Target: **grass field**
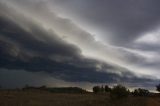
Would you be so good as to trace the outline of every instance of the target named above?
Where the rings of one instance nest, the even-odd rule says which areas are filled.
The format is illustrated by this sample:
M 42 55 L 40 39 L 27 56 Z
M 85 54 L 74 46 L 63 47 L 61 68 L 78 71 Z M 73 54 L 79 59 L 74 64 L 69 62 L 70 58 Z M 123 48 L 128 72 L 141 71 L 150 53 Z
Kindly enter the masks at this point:
M 160 98 L 156 97 L 133 97 L 131 96 L 125 99 L 115 100 L 111 100 L 107 94 L 94 94 L 90 93 L 84 94 L 58 94 L 46 92 L 42 92 L 34 91 L 36 92 L 30 91 L 25 92 L 23 91 L 0 91 L 0 106 L 160 106 Z

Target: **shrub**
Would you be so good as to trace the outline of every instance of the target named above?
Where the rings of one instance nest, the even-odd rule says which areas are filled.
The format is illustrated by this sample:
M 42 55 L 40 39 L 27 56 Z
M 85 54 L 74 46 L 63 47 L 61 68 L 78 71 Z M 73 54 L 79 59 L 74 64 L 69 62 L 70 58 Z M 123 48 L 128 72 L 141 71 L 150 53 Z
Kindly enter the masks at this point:
M 132 94 L 135 96 L 149 96 L 149 92 L 150 93 L 148 90 L 139 88 L 137 90 L 136 88 Z
M 102 89 L 98 86 L 94 86 L 93 88 L 93 92 L 96 93 L 100 92 L 101 90 Z
M 106 93 L 107 92 L 111 92 L 111 87 L 110 89 L 108 85 L 105 85 L 105 89 L 104 87 Z
M 125 87 L 121 85 L 117 85 L 116 87 L 115 85 L 111 91 L 110 95 L 111 99 L 119 99 L 128 97 L 129 93 L 129 90 Z
M 100 89 L 100 92 L 103 93 L 105 92 L 105 90 L 103 86 L 103 84 Z
M 160 84 L 156 86 L 156 90 L 159 92 L 160 92 Z
M 100 86 L 94 86 L 93 88 L 93 92 L 96 93 L 101 93 L 110 92 L 111 90 L 112 89 L 107 86 L 109 85 L 102 86 L 104 85 Z
M 44 90 L 48 89 L 47 88 L 47 86 L 43 85 L 44 86 L 40 86 L 39 89 Z

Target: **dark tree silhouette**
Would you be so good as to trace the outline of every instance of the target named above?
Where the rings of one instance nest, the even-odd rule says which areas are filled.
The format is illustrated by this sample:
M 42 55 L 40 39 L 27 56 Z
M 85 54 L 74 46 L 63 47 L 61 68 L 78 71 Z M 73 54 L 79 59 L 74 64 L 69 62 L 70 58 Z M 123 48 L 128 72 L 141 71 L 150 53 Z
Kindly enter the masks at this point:
M 135 96 L 149 96 L 149 92 L 150 93 L 148 90 L 139 88 L 137 90 L 136 88 L 132 94 Z
M 103 93 L 105 92 L 105 87 L 104 89 L 103 84 L 100 89 L 100 92 Z
M 110 95 L 111 99 L 119 99 L 128 97 L 129 93 L 130 93 L 128 89 L 125 87 L 121 85 L 117 85 L 116 87 L 115 85 L 111 91 Z
M 47 88 L 47 86 L 45 85 L 43 85 L 39 87 L 39 89 L 46 90 Z
M 159 83 L 156 87 L 156 89 L 159 93 L 160 91 L 160 85 Z
M 100 92 L 101 90 L 102 89 L 98 86 L 94 86 L 93 88 L 93 92 L 96 93 Z
M 111 88 L 107 85 L 106 84 L 104 90 L 105 88 L 105 92 L 110 92 L 111 90 Z

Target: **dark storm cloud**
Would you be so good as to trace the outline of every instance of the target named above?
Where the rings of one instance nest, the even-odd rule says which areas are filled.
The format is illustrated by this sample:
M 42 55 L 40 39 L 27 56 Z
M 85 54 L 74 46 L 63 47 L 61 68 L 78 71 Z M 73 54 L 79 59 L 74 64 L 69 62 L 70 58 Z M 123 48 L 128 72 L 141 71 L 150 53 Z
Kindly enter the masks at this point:
M 129 68 L 131 70 L 133 69 L 127 66 L 131 64 L 140 66 L 141 64 L 144 65 L 146 61 L 146 57 L 138 54 L 136 53 L 131 53 L 133 52 L 125 49 L 127 48 L 123 47 L 121 48 L 114 46 L 111 47 L 110 45 L 106 46 L 100 43 L 102 42 L 98 42 L 94 39 L 93 35 L 87 32 L 87 29 L 83 30 L 76 25 L 78 24 L 73 23 L 72 20 L 66 19 L 67 18 L 58 17 L 56 13 L 55 15 L 56 10 L 52 9 L 52 7 L 48 6 L 48 3 L 40 0 L 38 0 L 38 2 L 30 0 L 22 1 L 20 0 L 20 2 L 9 3 L 10 5 L 11 3 L 13 7 L 17 7 L 19 8 L 15 10 L 21 10 L 21 12 L 27 14 L 30 18 L 34 18 L 36 20 L 40 21 L 40 23 L 48 28 L 50 28 L 57 32 L 59 36 L 81 48 L 83 54 L 89 54 L 89 56 L 92 56 L 93 55 L 99 58 L 101 58 L 113 63 Z M 122 41 L 122 39 L 127 39 L 127 37 L 124 38 L 120 36 L 119 35 L 110 36 L 113 37 L 117 37 L 115 38 L 119 41 L 115 43 L 122 42 L 123 42 L 129 47 L 135 46 L 136 45 L 131 42 L 126 41 Z M 85 1 L 76 1 L 76 0 L 71 3 L 75 4 L 68 7 L 71 7 L 78 4 L 81 4 Z M 23 21 L 19 22 L 19 21 L 17 22 L 22 24 L 24 26 L 29 23 L 27 22 L 23 23 L 24 19 L 23 18 Z M 67 1 L 63 1 L 63 2 L 66 6 L 68 3 L 68 5 L 72 2 Z M 36 31 L 35 27 L 32 26 L 34 25 L 31 25 L 28 27 L 34 27 L 32 29 L 32 33 L 35 29 Z M 126 62 L 128 64 L 123 65 L 122 62 Z M 144 47 L 148 47 L 147 46 L 143 46 L 142 49 L 142 51 Z M 107 37 L 110 35 L 106 34 L 106 38 Z M 137 47 L 141 46 L 138 43 Z M 65 57 L 65 59 L 70 59 L 67 57 Z M 77 12 L 80 7 L 78 8 L 77 6 Z M 83 5 L 86 6 L 88 6 L 88 4 Z M 54 58 L 57 58 L 57 56 L 54 56 Z M 97 26 L 98 24 L 97 25 L 93 25 L 93 26 Z M 64 6 L 60 6 L 58 7 L 62 7 Z M 91 11 L 92 14 L 92 12 L 94 13 L 95 12 Z M 133 37 L 135 36 L 131 36 L 129 37 Z M 42 36 L 41 36 L 42 38 L 44 37 Z M 114 40 L 116 39 L 114 38 L 113 38 Z M 60 2 L 62 1 L 57 1 Z M 82 16 L 77 16 L 80 17 Z M 97 36 L 99 35 L 94 35 Z M 15 1 L 17 0 L 13 0 Z M 95 49 L 96 47 L 96 51 Z
M 15 22 L 13 19 L 17 18 L 16 17 L 5 15 L 5 17 L 3 13 L 0 14 L 0 65 L 1 68 L 5 68 L 11 70 L 24 70 L 32 72 L 38 72 L 43 71 L 49 74 L 55 78 L 62 79 L 67 81 L 76 82 L 86 81 L 91 82 L 101 82 L 99 83 L 106 82 L 120 82 L 118 81 L 130 82 L 134 83 L 136 81 L 151 81 L 150 79 L 140 78 L 137 77 L 133 74 L 129 72 L 123 71 L 125 72 L 120 72 L 121 75 L 111 72 L 109 72 L 109 70 L 113 70 L 117 71 L 120 67 L 107 64 L 103 62 L 98 61 L 94 59 L 88 59 L 82 56 L 81 54 L 81 50 L 77 48 L 77 47 L 66 42 L 59 38 L 54 32 L 49 30 L 49 31 L 46 30 L 38 24 L 32 21 L 27 20 L 27 18 L 22 19 L 26 21 L 27 21 L 28 25 L 24 24 L 26 26 L 22 26 Z M 99 65 L 101 66 L 96 66 Z
M 28 31 L 21 25 L 14 22 L 14 20 L 18 19 L 18 16 L 11 16 L 6 17 L 2 16 L 5 15 L 1 12 L 0 16 L 0 24 L 1 38 L 3 38 L 7 39 L 11 42 L 16 42 L 16 46 L 17 45 L 21 46 L 22 49 L 26 49 L 30 51 L 34 51 L 38 53 L 42 53 L 39 55 L 50 55 L 54 53 L 56 54 L 60 54 L 65 56 L 69 55 L 75 57 L 73 56 L 79 55 L 81 51 L 76 47 L 75 46 L 63 41 L 63 40 L 58 37 L 52 30 L 47 30 L 49 31 L 44 30 L 43 27 L 40 27 L 39 24 L 37 24 L 32 21 L 29 22 L 26 18 L 22 16 L 20 22 L 24 22 L 24 24 L 22 23 L 27 28 L 30 30 Z M 1 11 L 11 12 L 12 11 L 7 10 L 10 8 L 6 8 L 3 6 L 1 7 Z M 28 22 L 27 23 L 27 25 L 26 25 L 24 21 Z M 10 14 L 12 15 L 14 13 Z M 0 4 L 2 5 L 4 4 Z M 8 13 L 7 15 L 9 15 Z
M 160 7 L 159 9 L 160 1 L 158 0 L 54 0 L 53 4 L 57 11 L 63 15 L 68 17 L 76 22 L 80 25 L 85 26 L 87 31 L 92 33 L 96 33 L 96 35 L 101 41 L 107 45 L 111 45 L 113 48 L 109 51 L 117 51 L 113 53 L 115 58 L 114 63 L 118 63 L 123 66 L 135 71 L 135 73 L 141 72 L 145 74 L 145 73 L 159 77 L 159 62 L 160 64 L 159 57 L 160 52 L 159 45 L 160 45 L 159 41 L 160 35 L 159 37 L 160 15 Z M 116 59 L 120 60 L 120 62 L 117 62 Z M 53 0 L 48 0 L 51 2 Z M 106 54 L 109 52 L 107 50 Z M 135 41 L 139 40 L 139 42 Z
M 48 83 L 59 83 L 59 85 L 63 86 L 63 82 L 58 82 L 57 79 L 62 80 L 68 82 L 74 82 L 79 84 L 80 82 L 101 83 L 112 83 L 110 84 L 121 83 L 128 84 L 134 86 L 141 86 L 146 87 L 155 85 L 158 80 L 152 80 L 155 79 L 151 76 L 145 76 L 138 77 L 132 73 L 131 74 L 132 70 L 128 70 L 119 66 L 110 64 L 99 60 L 88 58 L 83 56 L 81 52 L 83 52 L 83 46 L 81 49 L 77 47 L 83 45 L 89 49 L 87 52 L 92 48 L 91 52 L 102 52 L 106 54 L 105 59 L 109 58 L 108 54 L 111 54 L 116 57 L 115 51 L 117 51 L 121 58 L 119 58 L 123 61 L 127 60 L 128 64 L 137 62 L 135 64 L 143 63 L 144 58 L 140 57 L 136 55 L 126 51 L 121 48 L 115 48 L 104 46 L 96 42 L 93 36 L 80 28 L 70 20 L 65 18 L 61 18 L 49 10 L 44 2 L 38 2 L 30 0 L 22 1 L 24 0 L 12 0 L 14 1 L 18 1 L 16 6 L 16 3 L 11 6 L 7 7 L 8 6 L 0 3 L 0 83 L 5 83 L 1 85 L 10 86 L 14 86 L 23 85 L 27 83 L 42 85 L 40 84 L 46 84 L 45 80 L 46 78 Z M 93 26 L 95 21 L 98 27 L 101 23 L 103 27 L 107 27 L 106 22 L 108 21 L 101 21 L 103 17 L 97 17 L 92 13 L 86 11 L 86 14 L 79 14 L 82 16 L 86 15 L 90 19 L 89 22 L 93 22 Z M 90 1 L 76 0 L 72 2 L 75 6 L 78 4 L 82 4 L 76 7 L 80 9 L 81 13 L 81 6 L 87 6 L 84 9 L 90 5 Z M 63 34 L 75 42 L 78 42 L 76 46 L 66 42 L 63 38 Z M 115 28 L 115 25 L 120 22 L 113 22 L 113 25 L 108 25 L 112 27 L 110 28 Z M 43 27 L 52 24 L 53 24 L 53 27 Z M 95 11 L 99 15 L 103 14 L 100 12 L 101 6 L 99 12 Z M 120 37 L 115 35 L 112 37 L 117 39 Z M 134 36 L 126 37 L 124 40 L 129 39 Z M 62 1 L 70 4 L 69 0 Z M 95 5 L 99 2 L 92 0 Z M 126 26 L 121 29 L 116 31 L 119 32 L 125 28 Z M 87 15 L 91 13 L 92 19 Z M 17 7 L 12 10 L 12 6 Z M 62 36 L 61 34 L 56 32 L 63 32 Z M 53 82 L 50 78 L 54 78 Z M 10 84 L 12 80 L 14 83 Z M 20 11 L 22 14 L 17 13 Z M 12 77 L 13 74 L 16 78 Z M 84 2 L 88 2 L 85 5 Z M 106 8 L 112 8 L 111 6 Z M 100 56 L 97 53 L 96 56 Z M 36 23 L 39 21 L 41 23 Z M 117 28 L 121 26 L 116 26 Z M 50 30 L 45 30 L 48 28 Z M 120 34 L 122 38 L 123 35 Z M 43 76 L 44 72 L 46 74 Z M 109 49 L 108 51 L 105 49 Z M 104 52 L 105 50 L 108 52 Z M 108 23 L 111 24 L 112 22 Z
M 159 9 L 160 1 L 158 0 L 55 0 L 54 4 L 55 3 L 57 3 L 60 7 L 57 8 L 62 8 L 62 10 L 66 11 L 74 16 L 78 17 L 81 20 L 91 25 L 97 27 L 95 28 L 104 31 L 103 38 L 107 40 L 106 41 L 112 43 L 110 44 L 124 45 L 128 45 L 128 43 L 133 41 L 143 33 L 147 31 L 149 31 L 153 29 L 158 25 L 160 24 L 160 7 Z M 106 33 L 107 31 L 111 31 L 111 35 L 107 35 Z
M 93 86 L 97 85 L 97 83 L 81 82 L 68 82 L 61 80 L 56 79 L 52 76 L 51 76 L 44 72 L 30 72 L 22 70 L 16 70 L 0 69 L 0 83 L 3 88 L 18 88 L 23 87 L 27 84 L 35 86 L 47 85 L 48 86 L 55 87 L 59 87 L 72 86 L 83 87 L 84 89 L 91 90 Z M 145 88 L 151 90 L 155 89 L 154 87 L 157 83 L 157 81 L 149 81 L 144 80 L 146 81 L 140 82 L 138 81 L 134 83 L 130 83 L 122 82 L 121 83 L 125 84 L 127 87 L 132 88 L 136 88 L 140 87 L 141 88 Z M 116 83 L 109 83 L 111 82 L 107 83 L 111 86 L 112 86 Z M 103 83 L 98 84 L 100 85 Z M 20 79 L 22 80 L 19 80 Z
M 3 39 L 1 39 L 0 42 L 0 66 L 1 68 L 14 69 L 22 69 L 35 72 L 39 71 L 43 71 L 47 72 L 52 73 L 53 76 L 61 78 L 66 80 L 73 81 L 89 81 L 91 82 L 98 81 L 102 82 L 107 81 L 112 81 L 114 76 L 118 76 L 118 75 L 102 72 L 97 72 L 95 66 L 98 62 L 96 60 L 86 59 L 82 60 L 84 59 L 79 55 L 79 49 L 76 48 L 72 45 L 70 45 L 66 43 L 61 40 L 49 42 L 44 39 L 42 39 L 46 41 L 40 41 L 33 36 L 33 34 L 37 34 L 38 33 L 33 33 L 31 34 L 27 32 L 23 29 L 17 25 L 8 20 L 1 17 L 0 20 L 0 28 L 1 26 L 0 34 Z M 74 59 L 67 61 L 68 62 L 62 61 L 58 62 L 57 60 L 51 59 L 50 60 L 49 56 L 53 56 L 54 58 L 54 55 L 61 57 L 67 56 Z M 47 34 L 43 36 L 46 36 L 48 34 L 46 33 L 41 29 L 39 34 L 43 35 L 44 33 Z M 18 52 L 17 55 L 12 55 L 13 51 L 17 52 Z M 28 55 L 27 52 L 32 54 L 33 52 L 33 56 Z M 8 41 L 4 40 L 5 39 L 9 39 Z M 56 39 L 56 35 L 52 35 L 55 37 Z M 16 51 L 16 48 L 20 50 Z M 38 26 L 37 27 L 39 30 Z

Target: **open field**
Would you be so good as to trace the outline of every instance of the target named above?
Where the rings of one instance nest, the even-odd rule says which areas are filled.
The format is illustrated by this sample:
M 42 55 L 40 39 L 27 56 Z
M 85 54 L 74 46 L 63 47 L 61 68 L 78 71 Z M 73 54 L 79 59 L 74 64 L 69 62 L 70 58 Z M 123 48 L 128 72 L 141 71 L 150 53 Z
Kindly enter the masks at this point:
M 41 92 L 35 91 L 37 92 L 29 91 L 26 92 L 22 91 L 0 91 L 0 106 L 160 106 L 160 98 L 156 97 L 152 98 L 154 97 L 131 97 L 131 96 L 126 99 L 116 100 L 110 100 L 109 95 L 105 94 L 94 94 L 90 93 L 86 94 L 60 94 L 45 92 Z

